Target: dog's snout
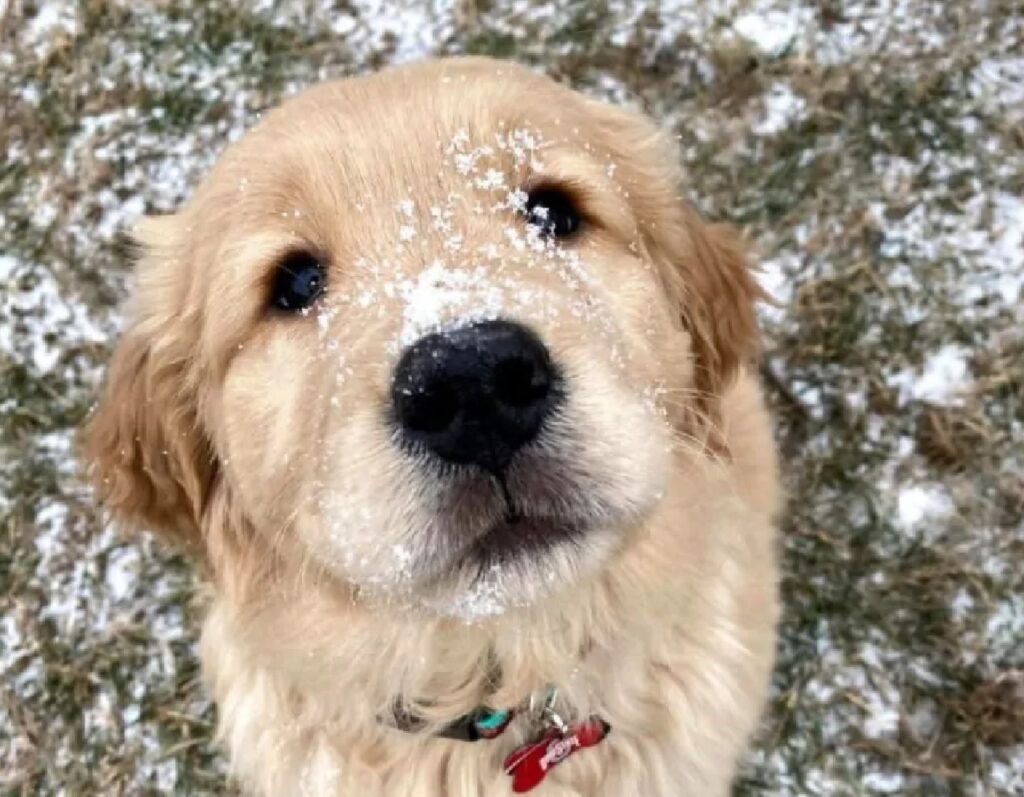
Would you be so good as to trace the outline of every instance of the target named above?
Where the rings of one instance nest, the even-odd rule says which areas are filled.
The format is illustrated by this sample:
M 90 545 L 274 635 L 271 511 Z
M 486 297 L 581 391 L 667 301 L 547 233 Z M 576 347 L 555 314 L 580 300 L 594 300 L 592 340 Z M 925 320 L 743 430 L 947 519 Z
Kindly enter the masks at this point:
M 474 464 L 497 474 L 506 467 L 517 450 L 534 438 L 557 401 L 559 393 L 558 376 L 548 351 L 537 335 L 523 325 L 501 320 L 482 322 L 421 338 L 405 351 L 395 370 L 391 391 L 396 418 L 406 440 L 423 446 L 444 460 L 456 464 Z

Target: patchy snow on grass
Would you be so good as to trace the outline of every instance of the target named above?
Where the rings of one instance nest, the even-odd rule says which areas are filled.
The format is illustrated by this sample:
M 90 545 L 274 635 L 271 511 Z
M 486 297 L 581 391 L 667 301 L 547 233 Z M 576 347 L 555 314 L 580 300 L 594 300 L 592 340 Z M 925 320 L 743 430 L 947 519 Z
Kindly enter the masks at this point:
M 762 302 L 758 307 L 761 317 L 777 324 L 786 318 L 788 310 L 787 306 L 793 299 L 793 277 L 800 269 L 800 256 L 792 252 L 782 252 L 776 256 L 768 258 L 756 258 L 756 270 L 755 275 L 759 284 L 769 297 L 769 302 Z
M 67 350 L 77 344 L 105 342 L 108 332 L 96 323 L 85 307 L 63 294 L 52 274 L 36 264 L 24 263 L 10 256 L 0 255 L 0 351 L 15 354 L 31 364 L 38 373 L 45 373 L 54 369 Z
M 47 2 L 39 4 L 37 12 L 25 27 L 22 33 L 22 41 L 24 45 L 33 49 L 37 58 L 43 59 L 62 42 L 66 42 L 76 34 L 79 26 L 76 10 L 76 3 L 71 0 L 47 0 Z M 3 16 L 3 10 L 0 10 L 0 20 Z
M 422 2 L 410 0 L 355 0 L 351 5 L 356 14 L 340 14 L 331 25 L 346 36 L 346 42 L 365 57 L 388 46 L 395 48 L 392 63 L 399 64 L 426 57 L 436 52 L 440 43 L 453 36 L 455 4 L 441 0 L 429 0 Z
M 805 113 L 806 104 L 800 96 L 794 93 L 790 86 L 781 82 L 776 82 L 763 97 L 764 107 L 763 115 L 752 128 L 755 134 L 765 136 L 774 135 L 799 122 Z
M 931 262 L 950 261 L 964 272 L 957 285 L 957 298 L 967 313 L 978 314 L 1004 307 L 1021 314 L 1020 299 L 1024 290 L 1024 201 L 1004 192 L 974 195 L 956 212 L 936 213 L 928 196 L 896 222 L 883 219 L 881 252 L 887 257 L 897 260 L 909 257 Z
M 802 10 L 797 7 L 793 7 L 788 10 L 774 10 L 754 11 L 742 14 L 733 21 L 732 27 L 741 37 L 757 48 L 763 55 L 774 57 L 782 55 L 796 41 L 798 33 L 804 22 Z
M 946 18 L 950 7 L 942 0 L 926 0 L 914 4 L 914 10 L 908 14 L 903 0 L 848 0 L 838 7 L 840 12 L 827 25 L 811 25 L 808 34 L 813 43 L 811 52 L 820 63 L 830 65 L 848 64 L 859 59 L 870 59 L 872 55 L 880 53 L 904 54 L 941 52 L 943 46 L 948 46 Z
M 1016 797 L 1016 795 L 1024 794 L 1024 745 L 1019 745 L 1018 749 L 1012 750 L 1008 761 L 993 761 L 990 775 L 992 786 L 996 789 L 995 794 Z
M 959 345 L 951 344 L 943 347 L 929 355 L 925 362 L 920 375 L 914 382 L 911 392 L 914 399 L 936 403 L 949 403 L 956 400 L 967 388 L 970 382 L 970 370 L 968 364 L 970 351 Z
M 900 400 L 906 402 L 911 400 L 928 402 L 935 404 L 956 404 L 962 401 L 965 393 L 970 389 L 972 383 L 968 361 L 971 351 L 957 344 L 948 344 L 929 354 L 919 370 L 902 370 L 887 376 L 887 382 L 890 386 L 898 389 Z
M 1024 312 L 1024 242 L 1024 198 L 1000 192 L 992 198 L 993 218 L 993 231 L 988 258 L 993 266 L 995 289 L 1007 306 L 1017 308 L 1019 312 Z
M 983 106 L 996 113 L 1009 114 L 1011 119 L 1019 121 L 1024 120 L 1024 57 L 987 58 L 981 61 L 970 76 L 970 90 L 981 102 Z
M 1014 655 L 1024 643 L 1024 594 L 1014 594 L 999 602 L 993 608 L 985 625 L 983 645 L 995 660 Z
M 907 528 L 915 527 L 927 522 L 932 522 L 946 518 L 954 511 L 954 504 L 947 490 L 942 485 L 913 485 L 900 488 L 897 497 L 897 516 L 900 524 Z

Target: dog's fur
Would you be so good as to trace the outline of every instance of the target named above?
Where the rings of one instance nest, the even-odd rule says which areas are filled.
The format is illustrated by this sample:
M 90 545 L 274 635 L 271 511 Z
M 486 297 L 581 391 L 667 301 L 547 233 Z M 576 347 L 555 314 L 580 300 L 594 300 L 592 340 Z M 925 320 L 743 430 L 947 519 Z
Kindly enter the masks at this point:
M 479 705 L 511 706 L 556 684 L 562 714 L 600 714 L 614 728 L 607 740 L 552 770 L 539 795 L 710 797 L 727 794 L 738 758 L 763 706 L 773 654 L 777 608 L 773 519 L 779 494 L 768 418 L 750 368 L 758 346 L 754 305 L 760 294 L 733 233 L 704 223 L 680 200 L 672 145 L 648 122 L 633 114 L 591 101 L 523 68 L 478 58 L 426 63 L 314 88 L 284 103 L 230 149 L 180 213 L 143 222 L 134 311 L 111 362 L 104 394 L 86 429 L 85 450 L 99 494 L 118 520 L 171 536 L 204 563 L 214 588 L 201 655 L 233 771 L 254 795 L 468 796 L 509 794 L 501 759 L 536 729 L 524 715 L 498 740 L 473 744 L 437 738 L 430 731 Z M 499 315 L 535 329 L 566 376 L 566 405 L 512 464 L 508 490 L 522 514 L 586 528 L 584 536 L 482 571 L 467 561 L 466 547 L 496 520 L 501 496 L 487 476 L 444 466 L 397 446 L 389 410 L 391 374 L 403 347 L 426 332 Z M 329 264 L 329 292 L 312 313 L 287 316 L 267 310 L 268 283 L 283 252 L 306 248 Z M 581 202 L 586 226 L 576 238 L 555 244 L 530 230 L 516 209 L 524 186 L 560 184 Z M 425 719 L 421 734 L 396 730 L 383 719 L 397 704 Z

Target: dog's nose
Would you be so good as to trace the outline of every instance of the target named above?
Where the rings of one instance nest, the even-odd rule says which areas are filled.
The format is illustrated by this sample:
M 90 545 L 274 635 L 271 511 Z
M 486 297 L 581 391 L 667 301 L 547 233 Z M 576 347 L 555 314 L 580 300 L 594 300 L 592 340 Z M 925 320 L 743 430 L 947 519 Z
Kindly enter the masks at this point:
M 395 415 L 406 440 L 423 446 L 444 460 L 456 464 L 475 464 L 495 474 L 503 470 L 520 448 L 534 438 L 559 399 L 558 377 L 548 350 L 534 332 L 519 324 L 497 319 L 422 337 L 404 352 L 396 368 L 391 389 Z

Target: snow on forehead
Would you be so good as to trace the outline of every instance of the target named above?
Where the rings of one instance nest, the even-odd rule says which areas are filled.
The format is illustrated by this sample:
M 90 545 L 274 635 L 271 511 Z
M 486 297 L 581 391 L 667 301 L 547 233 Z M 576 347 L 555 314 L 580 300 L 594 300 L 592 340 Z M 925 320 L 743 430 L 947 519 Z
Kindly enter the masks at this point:
M 538 227 L 526 223 L 527 194 L 520 186 L 523 173 L 542 167 L 536 156 L 547 144 L 539 132 L 519 127 L 476 139 L 462 128 L 441 144 L 449 169 L 461 179 L 445 197 L 422 197 L 409 187 L 406 194 L 390 198 L 385 206 L 393 209 L 396 225 L 392 239 L 373 255 L 357 258 L 349 284 L 334 293 L 332 304 L 319 312 L 320 332 L 329 341 L 338 302 L 386 315 L 397 315 L 399 322 L 389 348 L 393 355 L 428 334 L 475 322 L 506 316 L 558 324 L 563 314 L 597 321 L 600 330 L 608 321 L 595 311 L 601 305 L 594 293 L 595 279 L 577 251 L 542 233 Z M 554 300 L 530 275 L 542 272 L 556 276 L 565 290 Z M 484 241 L 467 247 L 470 229 L 483 230 Z
M 528 128 L 514 128 L 508 131 L 498 131 L 489 136 L 472 136 L 463 128 L 455 132 L 447 143 L 443 145 L 443 151 L 449 158 L 457 173 L 466 176 L 480 174 L 482 163 L 494 163 L 501 154 L 510 155 L 517 168 L 527 167 L 532 171 L 542 171 L 543 165 L 536 154 L 549 145 L 538 131 Z M 491 187 L 490 183 L 502 176 L 500 171 L 492 167 L 486 169 L 482 178 L 477 176 L 475 181 L 484 180 L 485 184 L 477 187 L 486 188 Z

